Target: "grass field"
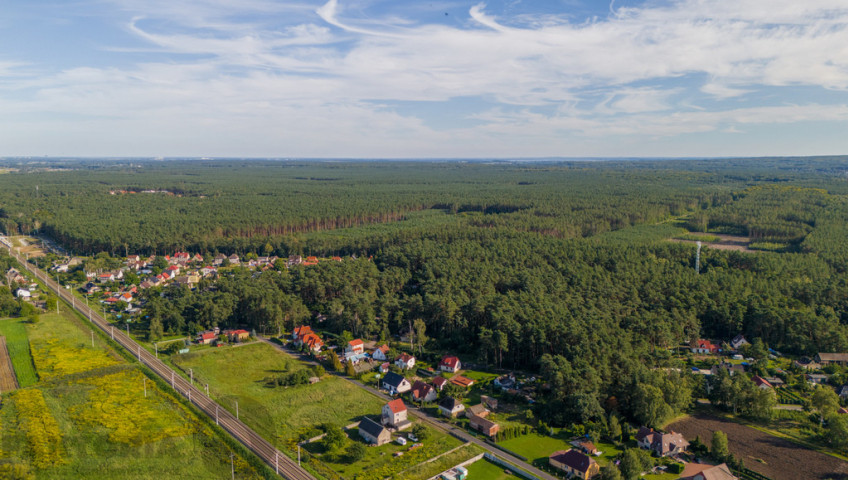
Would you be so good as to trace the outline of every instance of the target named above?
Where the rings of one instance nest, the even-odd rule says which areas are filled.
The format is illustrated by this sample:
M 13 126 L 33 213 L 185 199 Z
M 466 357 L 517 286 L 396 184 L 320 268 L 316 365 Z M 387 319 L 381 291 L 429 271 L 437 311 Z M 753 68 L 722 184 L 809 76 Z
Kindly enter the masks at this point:
M 558 436 L 552 437 L 535 433 L 531 433 L 497 443 L 509 450 L 519 454 L 525 457 L 531 462 L 535 460 L 543 460 L 546 462 L 549 455 L 554 452 L 560 450 L 566 450 L 572 447 L 567 440 Z
M 38 380 L 31 355 L 28 337 L 25 324 L 23 319 L 0 319 L 0 335 L 6 336 L 6 344 L 11 360 L 20 388 L 24 388 L 35 384 Z
M 5 478 L 12 467 L 41 479 L 184 478 L 230 478 L 230 449 L 221 438 L 169 393 L 160 389 L 134 366 L 123 361 L 100 339 L 95 336 L 95 348 L 91 347 L 90 333 L 79 329 L 78 319 L 67 313 L 45 315 L 35 324 L 21 324 L 43 359 L 38 363 L 49 370 L 48 380 L 17 391 L 5 398 L 0 411 L 0 450 L 7 463 L 0 465 L 0 478 Z M 241 457 L 236 455 L 234 462 L 238 478 L 261 478 L 258 472 Z
M 518 477 L 508 472 L 504 468 L 484 459 L 481 459 L 467 467 L 468 471 L 468 479 L 471 480 L 483 479 L 488 480 L 512 480 Z
M 303 363 L 264 343 L 255 343 L 248 346 L 214 349 L 172 357 L 172 361 L 186 371 L 192 369 L 195 381 L 201 385 L 209 384 L 211 395 L 232 410 L 238 400 L 240 418 L 279 448 L 294 452 L 296 441 L 301 434 L 323 423 L 345 426 L 358 421 L 365 415 L 379 415 L 384 402 L 360 388 L 338 377 L 327 375 L 317 384 L 268 388 L 263 381 L 266 377 L 305 368 Z M 407 452 L 410 445 L 402 446 L 393 443 L 379 447 L 367 447 L 365 458 L 352 464 L 321 457 L 321 448 L 317 445 L 307 445 L 304 450 L 311 453 L 315 468 L 330 472 L 343 478 L 375 479 L 388 477 L 460 445 L 459 440 L 432 429 L 422 448 Z M 349 430 L 349 441 L 361 441 L 356 428 Z M 406 453 L 398 458 L 392 455 L 400 450 Z

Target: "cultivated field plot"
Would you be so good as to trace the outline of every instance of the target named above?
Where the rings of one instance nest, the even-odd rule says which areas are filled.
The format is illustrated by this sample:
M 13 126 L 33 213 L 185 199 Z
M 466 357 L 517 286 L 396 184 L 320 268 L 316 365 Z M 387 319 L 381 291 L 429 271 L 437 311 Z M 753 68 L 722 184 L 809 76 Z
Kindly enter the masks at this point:
M 9 355 L 6 346 L 5 336 L 0 336 L 0 392 L 8 392 L 18 388 L 17 382 Z
M 7 462 L 0 466 L 0 478 L 6 478 L 12 468 L 46 479 L 181 478 L 230 478 L 230 448 L 170 393 L 160 389 L 134 366 L 126 363 L 97 337 L 93 348 L 90 337 L 75 324 L 78 320 L 53 314 L 44 316 L 35 324 L 16 323 L 26 327 L 41 360 L 36 362 L 48 369 L 47 380 L 5 396 L 0 413 L 0 451 Z M 258 472 L 243 459 L 236 455 L 234 462 L 238 478 L 259 478 Z
M 30 351 L 30 347 L 24 319 L 9 318 L 11 319 L 0 319 L 0 335 L 5 337 L 6 345 L 17 380 L 19 387 L 24 388 L 33 385 L 38 381 Z
M 775 480 L 805 480 L 848 479 L 848 462 L 811 450 L 786 440 L 764 433 L 752 428 L 706 414 L 696 414 L 671 424 L 667 428 L 683 433 L 688 440 L 699 436 L 701 441 L 709 445 L 714 431 L 719 430 L 727 434 L 731 453 L 743 459 L 745 466 Z

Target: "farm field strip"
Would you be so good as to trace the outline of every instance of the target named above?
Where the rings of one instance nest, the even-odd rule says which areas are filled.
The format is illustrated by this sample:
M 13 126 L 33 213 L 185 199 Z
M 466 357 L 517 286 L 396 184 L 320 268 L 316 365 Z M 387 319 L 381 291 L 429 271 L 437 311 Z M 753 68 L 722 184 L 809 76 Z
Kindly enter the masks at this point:
M 10 356 L 6 347 L 5 336 L 0 336 L 0 392 L 6 392 L 17 389 L 18 385 L 12 365 Z
M 18 385 L 22 388 L 35 384 L 38 380 L 31 354 L 29 342 L 25 327 L 22 319 L 2 319 L 0 322 L 0 335 L 4 336 L 6 341 L 6 348 L 8 352 Z
M 115 329 L 93 309 L 85 305 L 75 302 L 74 307 L 115 341 L 137 357 L 140 362 L 147 366 L 165 381 L 171 383 L 172 387 L 211 418 L 220 426 L 261 458 L 272 468 L 286 478 L 294 480 L 315 480 L 313 476 L 230 413 L 204 394 L 201 390 L 180 376 L 140 345 L 120 331 Z M 10 253 L 29 271 L 64 300 L 70 303 L 73 295 L 61 287 L 41 270 L 33 268 L 22 256 L 10 249 Z

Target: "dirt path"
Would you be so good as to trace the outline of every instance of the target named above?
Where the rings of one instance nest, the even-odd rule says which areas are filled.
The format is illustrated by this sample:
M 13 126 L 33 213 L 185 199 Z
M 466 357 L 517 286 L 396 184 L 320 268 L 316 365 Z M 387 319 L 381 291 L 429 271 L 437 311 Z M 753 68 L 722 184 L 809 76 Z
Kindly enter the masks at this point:
M 19 387 L 16 378 L 9 354 L 6 346 L 5 337 L 0 335 L 0 392 L 4 393 L 13 390 L 15 390 Z
M 744 461 L 745 466 L 774 480 L 848 480 L 848 462 L 811 450 L 784 439 L 767 434 L 755 429 L 707 414 L 699 413 L 668 425 L 668 429 L 680 432 L 690 441 L 698 436 L 703 443 L 710 445 L 713 432 L 719 430 L 727 434 L 730 452 Z
M 719 241 L 717 242 L 702 242 L 703 245 L 716 250 L 727 250 L 754 253 L 758 252 L 747 247 L 751 240 L 746 237 L 718 234 L 704 234 L 707 235 L 718 237 Z M 673 238 L 669 241 L 680 243 L 686 243 L 695 244 L 697 240 L 689 240 Z

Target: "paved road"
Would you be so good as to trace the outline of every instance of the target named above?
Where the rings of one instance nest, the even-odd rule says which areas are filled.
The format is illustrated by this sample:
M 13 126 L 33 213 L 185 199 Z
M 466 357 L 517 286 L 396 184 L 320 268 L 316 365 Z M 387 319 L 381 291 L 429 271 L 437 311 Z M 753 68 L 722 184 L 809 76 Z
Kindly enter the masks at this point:
M 419 418 L 435 428 L 445 432 L 467 442 L 475 443 L 492 454 L 508 461 L 543 480 L 557 480 L 555 477 L 514 456 L 491 445 L 469 434 L 464 430 L 456 427 L 430 415 L 426 412 L 413 405 L 407 405 L 413 417 Z M 342 375 L 337 375 L 344 379 L 380 398 L 387 401 L 393 400 L 394 398 L 374 388 Z M 311 359 L 306 359 L 282 346 L 262 337 L 258 338 L 265 342 L 299 360 L 312 364 L 318 363 Z
M 263 460 L 281 476 L 291 480 L 317 480 L 313 476 L 230 413 L 187 380 L 177 374 L 170 368 L 120 330 L 113 327 L 95 311 L 79 301 L 42 271 L 27 263 L 25 258 L 10 248 L 10 253 L 29 271 L 66 301 L 114 340 L 138 358 L 139 361 L 147 366 L 180 393 L 234 437 Z

